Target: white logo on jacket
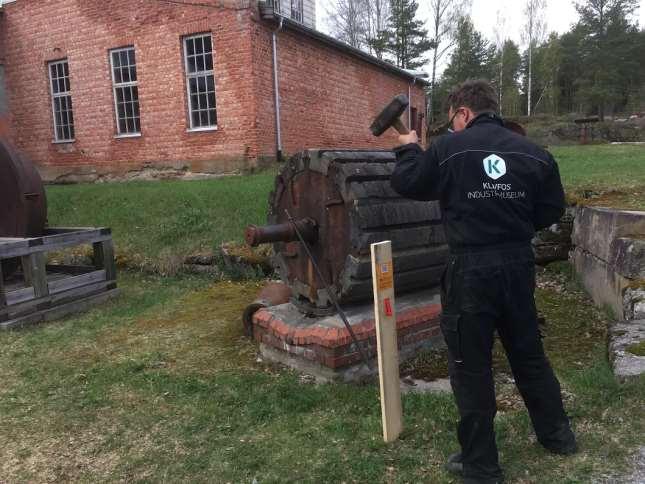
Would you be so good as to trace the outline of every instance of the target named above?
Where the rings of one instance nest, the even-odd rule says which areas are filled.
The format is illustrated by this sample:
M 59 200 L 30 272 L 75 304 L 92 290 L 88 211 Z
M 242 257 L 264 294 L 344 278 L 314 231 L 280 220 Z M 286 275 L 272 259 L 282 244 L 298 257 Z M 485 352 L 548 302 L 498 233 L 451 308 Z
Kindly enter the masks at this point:
M 505 161 L 500 157 L 494 154 L 483 159 L 484 170 L 488 177 L 494 180 L 496 180 L 506 174 L 507 170 Z

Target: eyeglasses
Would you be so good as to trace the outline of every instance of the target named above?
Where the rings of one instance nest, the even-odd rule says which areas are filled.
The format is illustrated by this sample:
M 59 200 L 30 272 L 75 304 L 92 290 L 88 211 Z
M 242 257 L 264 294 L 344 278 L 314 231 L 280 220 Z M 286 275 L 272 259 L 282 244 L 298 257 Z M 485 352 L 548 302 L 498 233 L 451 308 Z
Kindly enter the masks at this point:
M 454 131 L 454 129 L 453 122 L 457 114 L 458 114 L 461 109 L 457 109 L 453 114 L 447 124 L 447 131 L 451 133 L 455 132 Z

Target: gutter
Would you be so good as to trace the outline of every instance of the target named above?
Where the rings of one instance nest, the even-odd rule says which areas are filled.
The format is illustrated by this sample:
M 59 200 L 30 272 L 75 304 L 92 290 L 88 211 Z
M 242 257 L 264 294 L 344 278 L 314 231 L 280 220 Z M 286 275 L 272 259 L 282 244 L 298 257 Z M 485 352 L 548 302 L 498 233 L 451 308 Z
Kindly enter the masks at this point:
M 276 140 L 276 157 L 277 161 L 283 161 L 281 127 L 281 118 L 280 109 L 281 107 L 279 89 L 279 74 L 277 48 L 277 35 L 283 28 L 283 17 L 280 17 L 279 24 L 276 30 L 272 31 L 272 45 L 273 65 L 274 87 L 275 110 Z

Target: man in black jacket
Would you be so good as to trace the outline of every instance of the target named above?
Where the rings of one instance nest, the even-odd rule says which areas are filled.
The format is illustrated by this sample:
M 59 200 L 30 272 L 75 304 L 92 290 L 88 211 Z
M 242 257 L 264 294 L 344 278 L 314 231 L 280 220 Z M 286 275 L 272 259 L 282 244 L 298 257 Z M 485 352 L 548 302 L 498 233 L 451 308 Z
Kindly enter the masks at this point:
M 399 137 L 400 146 L 395 149 L 397 161 L 391 180 L 392 187 L 403 196 L 417 200 L 439 200 L 445 229 L 451 253 L 442 281 L 442 305 L 441 329 L 448 347 L 450 378 L 460 416 L 457 434 L 462 451 L 450 457 L 446 468 L 462 474 L 466 483 L 496 483 L 502 480 L 493 426 L 496 404 L 491 363 L 494 330 L 498 333 L 507 355 L 518 388 L 529 412 L 538 441 L 550 451 L 561 454 L 570 454 L 576 451 L 576 442 L 563 407 L 559 383 L 544 353 L 539 333 L 534 299 L 535 277 L 531 240 L 535 231 L 557 222 L 563 213 L 565 202 L 557 164 L 551 155 L 522 136 L 506 128 L 498 115 L 495 91 L 485 80 L 463 82 L 448 96 L 448 114 L 454 133 L 437 138 L 426 152 L 421 149 L 415 132 Z

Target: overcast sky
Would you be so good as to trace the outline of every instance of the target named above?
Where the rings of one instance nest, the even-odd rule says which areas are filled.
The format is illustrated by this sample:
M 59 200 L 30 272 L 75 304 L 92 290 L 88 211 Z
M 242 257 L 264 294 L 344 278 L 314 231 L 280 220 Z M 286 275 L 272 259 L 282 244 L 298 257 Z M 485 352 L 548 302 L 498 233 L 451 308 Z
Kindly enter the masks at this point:
M 506 18 L 506 37 L 510 38 L 521 45 L 521 33 L 524 22 L 523 13 L 525 0 L 472 0 L 471 16 L 476 27 L 488 40 L 494 40 L 497 28 L 497 13 L 501 11 Z M 577 13 L 574 9 L 574 0 L 547 0 L 546 20 L 548 32 L 555 31 L 559 33 L 566 32 L 577 20 Z M 327 18 L 326 12 L 334 0 L 316 0 L 316 9 L 318 29 L 328 33 L 326 22 Z M 419 7 L 418 17 L 423 20 L 427 20 L 429 9 L 429 0 L 418 0 Z M 645 0 L 641 0 L 639 10 L 636 15 L 641 26 L 645 25 Z

